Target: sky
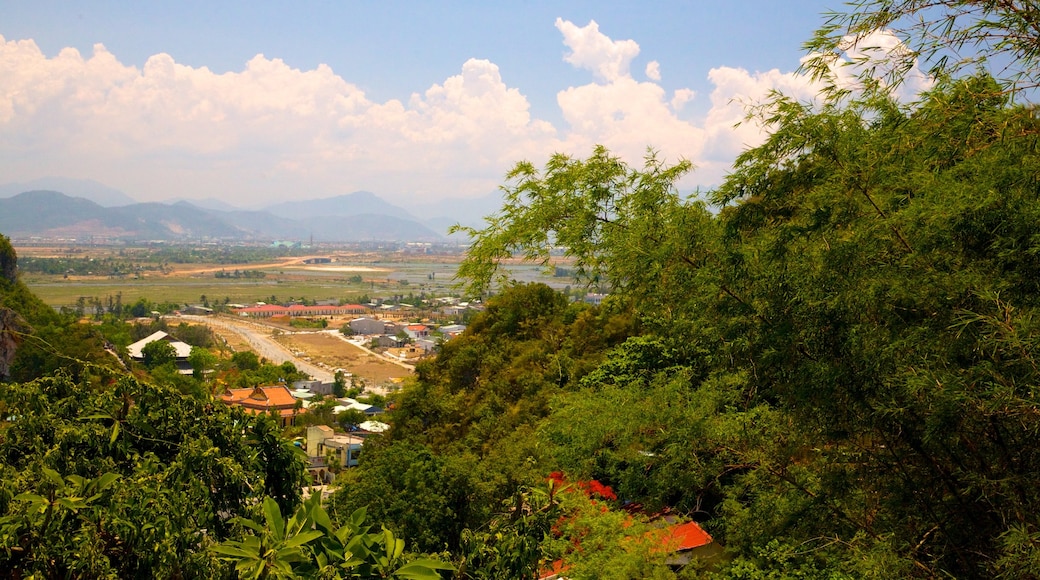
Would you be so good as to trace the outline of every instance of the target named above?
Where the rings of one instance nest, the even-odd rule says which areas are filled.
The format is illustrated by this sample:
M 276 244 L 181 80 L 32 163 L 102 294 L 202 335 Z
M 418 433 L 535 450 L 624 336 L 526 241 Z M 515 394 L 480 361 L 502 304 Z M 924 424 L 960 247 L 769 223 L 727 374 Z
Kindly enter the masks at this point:
M 669 163 L 686 158 L 697 168 L 680 185 L 686 192 L 719 184 L 739 152 L 763 141 L 762 128 L 744 122 L 745 104 L 758 102 L 775 89 L 802 100 L 814 97 L 817 88 L 797 72 L 805 41 L 841 3 L 827 0 L 650 1 L 476 1 L 194 2 L 0 0 L 0 184 L 48 177 L 91 179 L 121 190 L 140 201 L 214 198 L 242 207 L 258 207 L 288 200 L 328 197 L 365 189 L 400 205 L 479 197 L 496 190 L 513 164 L 524 159 L 540 166 L 555 152 L 584 158 L 599 143 L 638 167 L 650 147 Z

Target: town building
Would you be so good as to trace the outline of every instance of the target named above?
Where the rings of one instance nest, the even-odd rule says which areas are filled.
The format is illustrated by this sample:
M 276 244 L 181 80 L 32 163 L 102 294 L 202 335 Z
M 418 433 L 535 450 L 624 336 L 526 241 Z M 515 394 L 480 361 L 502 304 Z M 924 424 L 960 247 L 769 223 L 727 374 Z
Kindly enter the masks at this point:
M 228 389 L 219 397 L 223 402 L 231 406 L 237 406 L 251 414 L 268 413 L 277 417 L 281 427 L 294 425 L 297 414 L 305 412 L 302 403 L 298 404 L 291 391 L 284 385 L 276 386 L 258 386 L 254 388 L 246 388 Z

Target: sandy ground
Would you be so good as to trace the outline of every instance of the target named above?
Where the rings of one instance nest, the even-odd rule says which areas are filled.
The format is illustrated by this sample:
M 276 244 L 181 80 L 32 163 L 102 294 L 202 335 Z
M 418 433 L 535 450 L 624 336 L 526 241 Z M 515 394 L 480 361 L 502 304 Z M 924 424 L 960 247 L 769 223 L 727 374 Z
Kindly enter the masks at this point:
M 303 357 L 313 363 L 322 363 L 331 369 L 341 368 L 365 380 L 366 384 L 374 386 L 390 382 L 397 382 L 413 374 L 411 370 L 382 358 L 341 339 L 324 332 L 281 334 L 276 339 L 292 351 L 303 353 Z
M 210 325 L 210 329 L 220 338 L 235 352 L 246 350 L 251 350 L 249 343 L 238 333 L 230 331 L 225 327 L 221 327 Z

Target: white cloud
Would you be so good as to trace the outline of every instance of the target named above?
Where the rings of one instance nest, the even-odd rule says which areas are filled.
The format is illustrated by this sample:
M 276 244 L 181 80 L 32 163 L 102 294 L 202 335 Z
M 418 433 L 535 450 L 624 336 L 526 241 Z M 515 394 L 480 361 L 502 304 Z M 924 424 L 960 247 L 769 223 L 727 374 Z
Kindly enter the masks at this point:
M 718 183 L 729 168 L 734 158 L 747 147 L 760 144 L 766 138 L 763 128 L 753 123 L 745 123 L 746 106 L 764 100 L 774 88 L 797 98 L 813 98 L 815 90 L 805 76 L 775 70 L 764 73 L 750 73 L 741 69 L 723 67 L 711 70 L 708 79 L 716 86 L 711 94 L 710 108 L 703 117 L 695 120 L 681 118 L 677 115 L 697 94 L 690 88 L 675 89 L 669 99 L 664 88 L 655 82 L 636 82 L 628 73 L 628 62 L 639 53 L 639 46 L 633 42 L 620 51 L 617 43 L 602 35 L 593 21 L 582 29 L 569 22 L 557 20 L 557 27 L 564 34 L 565 42 L 576 52 L 566 59 L 577 67 L 611 71 L 618 74 L 599 74 L 600 82 L 566 89 L 558 94 L 557 100 L 570 129 L 566 137 L 567 150 L 578 154 L 589 151 L 592 145 L 603 144 L 633 164 L 640 164 L 648 147 L 658 151 L 668 162 L 689 158 L 697 169 L 680 185 L 685 187 Z M 654 81 L 659 80 L 659 64 L 653 60 L 647 67 L 647 77 Z M 613 66 L 623 60 L 624 66 Z
M 674 93 L 673 97 L 670 102 L 672 109 L 677 112 L 683 109 L 686 104 L 694 99 L 696 95 L 695 91 L 687 88 L 677 89 Z
M 704 160 L 716 163 L 730 163 L 744 149 L 762 144 L 766 135 L 764 129 L 752 120 L 747 119 L 747 107 L 763 103 L 775 90 L 797 100 L 806 101 L 813 99 L 818 94 L 818 88 L 808 77 L 794 73 L 783 73 L 776 69 L 765 72 L 751 73 L 741 68 L 719 67 L 709 71 L 709 78 L 715 87 L 710 97 L 712 106 L 705 119 L 708 145 L 704 152 Z
M 836 87 L 856 92 L 862 89 L 861 76 L 868 72 L 878 81 L 884 84 L 888 80 L 887 76 L 911 58 L 911 69 L 901 74 L 903 83 L 890 89 L 893 96 L 904 102 L 911 101 L 933 86 L 934 80 L 919 68 L 919 63 L 912 56 L 909 48 L 894 34 L 887 30 L 878 30 L 857 39 L 851 36 L 845 37 L 839 48 L 843 55 L 833 54 L 829 60 L 829 70 Z M 807 59 L 816 55 L 809 55 Z
M 11 181 L 53 173 L 96 178 L 152 199 L 179 196 L 228 195 L 227 187 L 249 193 L 253 202 L 301 190 L 324 196 L 368 187 L 385 193 L 474 194 L 493 190 L 512 161 L 542 155 L 555 141 L 555 129 L 548 123 L 531 118 L 526 97 L 503 83 L 496 64 L 473 59 L 463 64 L 461 72 L 406 101 L 371 102 L 360 89 L 322 65 L 312 70 L 293 69 L 280 60 L 257 55 L 239 72 L 216 74 L 206 68 L 184 66 L 165 53 L 152 56 L 141 68 L 123 65 L 100 44 L 87 59 L 71 48 L 47 59 L 32 41 L 6 42 L 0 37 L 0 156 L 25 159 L 24 175 L 10 175 Z
M 579 68 L 590 70 L 600 80 L 609 82 L 630 76 L 630 63 L 639 53 L 639 46 L 634 40 L 614 41 L 599 31 L 598 23 L 591 21 L 583 28 L 557 17 L 554 25 L 564 35 L 564 44 L 573 51 L 564 57 L 565 61 Z
M 656 61 L 651 61 L 646 65 L 645 72 L 646 76 L 651 80 L 656 81 L 661 81 L 660 64 Z
M 294 69 L 279 59 L 257 54 L 238 71 L 220 74 L 178 63 L 168 54 L 155 54 L 140 68 L 123 64 L 100 44 L 86 57 L 69 48 L 48 59 L 31 40 L 0 42 L 0 157 L 11 161 L 0 168 L 0 181 L 23 181 L 49 175 L 96 179 L 148 200 L 176 197 L 216 197 L 240 204 L 261 204 L 285 198 L 327 196 L 366 188 L 392 199 L 398 195 L 453 197 L 484 194 L 496 188 L 511 165 L 522 158 L 540 164 L 557 151 L 584 157 L 596 143 L 605 145 L 631 163 L 640 164 L 649 146 L 671 162 L 685 157 L 699 167 L 682 186 L 717 183 L 741 148 L 762 142 L 762 129 L 749 124 L 732 127 L 745 116 L 742 103 L 760 100 L 775 88 L 797 97 L 814 95 L 806 79 L 788 72 L 751 73 L 730 67 L 711 70 L 710 108 L 697 119 L 677 116 L 696 95 L 689 87 L 667 91 L 659 84 L 661 64 L 652 60 L 646 67 L 647 82 L 633 80 L 629 67 L 641 49 L 633 40 L 615 41 L 600 32 L 594 21 L 582 28 L 558 18 L 556 24 L 571 52 L 564 60 L 595 75 L 595 82 L 567 88 L 556 95 L 565 126 L 557 127 L 531 116 L 529 100 L 516 87 L 506 86 L 496 63 L 472 58 L 461 65 L 458 73 L 406 98 L 376 102 L 325 64 L 310 70 Z

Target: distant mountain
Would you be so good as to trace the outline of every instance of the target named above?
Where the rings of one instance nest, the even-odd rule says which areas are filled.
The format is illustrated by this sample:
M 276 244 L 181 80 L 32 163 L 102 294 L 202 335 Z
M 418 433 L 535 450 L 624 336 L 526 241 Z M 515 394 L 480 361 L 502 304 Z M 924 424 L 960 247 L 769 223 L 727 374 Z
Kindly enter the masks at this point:
M 416 221 L 387 215 L 371 214 L 361 214 L 350 216 L 334 216 L 309 218 L 298 221 L 313 233 L 314 241 L 369 241 L 390 240 L 429 242 L 443 241 L 443 236 Z
M 285 202 L 264 208 L 265 211 L 274 215 L 294 219 L 300 219 L 319 218 L 333 216 L 343 217 L 365 215 L 382 215 L 407 220 L 415 220 L 417 218 L 401 207 L 388 203 L 371 192 L 359 191 L 353 193 L 327 198 Z
M 0 231 L 9 236 L 74 237 L 98 236 L 113 238 L 142 240 L 146 239 L 211 238 L 235 238 L 243 236 L 239 230 L 188 204 L 171 206 L 155 203 L 149 203 L 107 208 L 88 200 L 52 191 L 29 191 L 0 201 Z
M 285 238 L 326 242 L 379 241 L 442 241 L 442 235 L 418 222 L 386 215 L 366 214 L 341 216 L 333 215 L 291 219 L 274 214 L 269 211 L 241 211 L 227 212 L 209 211 L 215 216 L 254 238 L 281 239 Z
M 232 205 L 219 199 L 211 198 L 196 199 L 176 198 L 162 202 L 171 205 L 179 203 L 187 203 L 197 208 L 209 210 L 225 211 L 228 212 L 241 210 L 242 208 Z
M 46 177 L 22 183 L 11 183 L 0 185 L 0 198 L 8 198 L 24 192 L 35 191 L 60 191 L 70 196 L 86 199 L 104 207 L 115 207 L 133 204 L 137 201 L 123 192 L 92 180 L 55 177 Z
M 414 220 L 381 214 L 327 215 L 295 219 L 258 211 L 223 211 L 203 209 L 183 200 L 174 204 L 140 203 L 118 207 L 106 208 L 92 201 L 53 191 L 29 191 L 0 201 L 0 233 L 17 238 L 33 237 L 90 239 L 95 238 L 121 239 L 129 241 L 160 240 L 170 241 L 207 239 L 230 240 L 257 240 L 292 239 L 331 242 L 370 241 L 442 241 L 442 236 Z

